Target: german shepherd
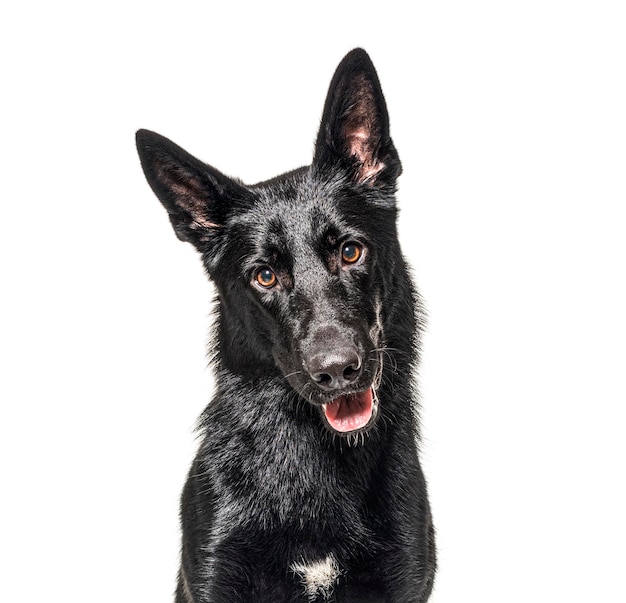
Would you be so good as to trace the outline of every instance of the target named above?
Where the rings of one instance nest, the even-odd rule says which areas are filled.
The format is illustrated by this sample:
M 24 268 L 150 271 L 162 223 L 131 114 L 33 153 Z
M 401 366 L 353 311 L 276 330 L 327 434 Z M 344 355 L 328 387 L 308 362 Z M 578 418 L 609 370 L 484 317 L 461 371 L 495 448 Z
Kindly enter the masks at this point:
M 213 346 L 216 386 L 214 396 L 199 421 L 203 436 L 181 497 L 182 557 L 176 594 L 176 603 L 376 602 L 423 603 L 430 597 L 435 571 L 435 544 L 425 481 L 418 459 L 418 419 L 413 374 L 417 362 L 422 311 L 397 239 L 395 190 L 402 166 L 389 133 L 388 113 L 377 74 L 367 52 L 355 48 L 340 63 L 331 82 L 311 165 L 251 186 L 227 177 L 160 135 L 146 130 L 137 131 L 137 147 L 147 181 L 168 212 L 177 237 L 196 246 L 217 292 Z

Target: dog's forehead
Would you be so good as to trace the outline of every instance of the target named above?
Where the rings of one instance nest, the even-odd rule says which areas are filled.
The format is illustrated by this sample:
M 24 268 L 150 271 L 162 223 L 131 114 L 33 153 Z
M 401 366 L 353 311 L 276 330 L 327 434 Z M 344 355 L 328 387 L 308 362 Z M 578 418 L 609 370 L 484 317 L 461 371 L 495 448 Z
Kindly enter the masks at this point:
M 315 181 L 310 178 L 301 176 L 297 178 L 288 178 L 282 181 L 272 181 L 269 185 L 255 187 L 257 201 L 245 217 L 249 235 L 255 244 L 262 247 L 279 245 L 292 248 L 302 244 L 314 244 L 328 234 L 329 230 L 341 228 L 342 218 L 335 198 L 337 194 L 333 186 Z

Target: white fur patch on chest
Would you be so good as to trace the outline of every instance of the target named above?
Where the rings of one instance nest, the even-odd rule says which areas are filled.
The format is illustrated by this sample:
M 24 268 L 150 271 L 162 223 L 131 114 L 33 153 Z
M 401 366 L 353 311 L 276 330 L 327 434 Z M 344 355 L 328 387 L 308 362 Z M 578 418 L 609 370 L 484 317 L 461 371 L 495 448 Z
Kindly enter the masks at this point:
M 329 599 L 332 594 L 333 589 L 342 573 L 334 556 L 331 554 L 321 560 L 307 563 L 303 561 L 299 562 L 294 562 L 291 566 L 291 570 L 300 577 L 306 595 L 312 600 L 321 595 L 325 599 Z

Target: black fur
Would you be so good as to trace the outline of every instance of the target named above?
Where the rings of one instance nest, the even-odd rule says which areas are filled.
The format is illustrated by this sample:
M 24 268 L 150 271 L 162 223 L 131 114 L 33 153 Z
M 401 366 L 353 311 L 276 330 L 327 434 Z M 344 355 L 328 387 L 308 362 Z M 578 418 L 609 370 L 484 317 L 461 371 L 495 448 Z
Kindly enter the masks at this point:
M 431 591 L 435 567 L 434 539 L 425 481 L 418 461 L 416 396 L 412 379 L 418 353 L 419 303 L 397 240 L 395 186 L 402 167 L 389 134 L 387 110 L 377 75 L 367 54 L 358 48 L 347 55 L 337 69 L 328 94 L 312 165 L 250 187 L 227 177 L 159 135 L 142 129 L 137 134 L 137 147 L 148 182 L 169 213 L 176 235 L 199 249 L 208 274 L 217 287 L 215 352 L 216 394 L 200 419 L 204 436 L 183 493 L 181 509 L 183 537 L 177 603 L 334 601 L 425 602 Z M 374 392 L 372 416 L 367 424 L 341 434 L 331 425 L 321 406 L 335 400 L 363 400 L 368 391 Z M 335 572 L 326 581 L 301 569 L 331 556 Z

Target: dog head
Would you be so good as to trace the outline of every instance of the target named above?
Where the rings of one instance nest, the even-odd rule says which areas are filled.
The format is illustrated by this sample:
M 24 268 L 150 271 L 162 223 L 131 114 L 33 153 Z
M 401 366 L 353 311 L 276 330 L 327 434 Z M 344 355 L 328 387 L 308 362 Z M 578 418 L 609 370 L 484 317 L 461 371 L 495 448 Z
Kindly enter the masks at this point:
M 207 272 L 217 285 L 219 302 L 219 359 L 228 369 L 248 378 L 275 376 L 288 383 L 304 400 L 319 408 L 327 428 L 339 434 L 352 434 L 369 429 L 376 422 L 386 326 L 393 308 L 399 265 L 403 265 L 396 234 L 395 184 L 402 167 L 389 133 L 388 114 L 378 78 L 368 55 L 358 48 L 347 55 L 337 69 L 328 92 L 312 165 L 249 187 L 203 163 L 164 137 L 142 129 L 137 134 L 137 146 L 147 180 L 167 210 L 178 238 L 191 243 L 201 252 Z

